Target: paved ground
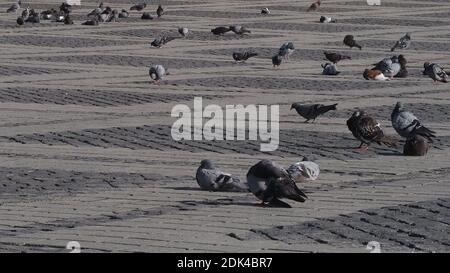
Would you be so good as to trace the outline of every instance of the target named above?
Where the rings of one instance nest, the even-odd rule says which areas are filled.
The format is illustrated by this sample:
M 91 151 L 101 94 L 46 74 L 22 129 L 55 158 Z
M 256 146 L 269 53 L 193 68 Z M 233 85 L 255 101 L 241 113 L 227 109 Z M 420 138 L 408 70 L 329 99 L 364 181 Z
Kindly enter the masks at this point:
M 450 252 L 450 118 L 450 85 L 436 84 L 421 75 L 422 63 L 428 59 L 450 68 L 450 1 L 383 1 L 383 7 L 369 7 L 362 1 L 326 0 L 320 13 L 304 13 L 310 1 L 162 1 L 168 14 L 161 19 L 142 22 L 139 12 L 120 22 L 91 27 L 80 25 L 86 13 L 97 5 L 96 1 L 81 1 L 85 4 L 74 11 L 75 24 L 71 26 L 49 23 L 19 27 L 15 25 L 16 14 L 3 13 L 11 2 L 2 0 L 0 4 L 0 162 L 0 251 L 64 252 L 67 241 L 80 241 L 83 251 L 96 252 L 124 251 L 167 252 L 264 252 L 268 251 L 295 252 L 367 252 L 366 243 L 377 240 L 384 252 Z M 280 104 L 280 148 L 274 152 L 259 152 L 259 143 L 227 141 L 217 142 L 172 141 L 169 132 L 174 119 L 169 116 L 172 106 L 181 103 L 192 105 L 194 96 L 202 96 L 205 104 Z M 249 167 L 260 159 L 269 158 L 286 166 L 312 153 L 323 169 L 319 180 L 302 186 L 311 198 L 307 202 L 294 204 L 292 209 L 262 208 L 252 194 L 200 192 L 194 179 L 195 171 L 201 159 L 210 158 L 226 170 L 244 177 Z M 403 157 L 400 150 L 374 146 L 368 153 L 351 149 L 358 144 L 347 130 L 345 121 L 356 107 L 364 108 L 378 119 L 387 133 L 395 135 L 389 120 L 394 103 L 402 101 L 439 135 L 427 157 L 417 158 Z M 372 63 L 391 55 L 389 47 L 406 32 L 412 32 L 412 48 L 401 52 L 409 61 L 410 78 L 384 83 L 364 81 L 362 71 Z M 306 124 L 289 109 L 292 102 L 339 103 L 338 111 L 328 114 L 313 124 Z M 336 50 L 351 55 L 353 60 L 340 63 L 341 76 L 333 78 L 321 76 L 322 49 Z M 293 41 L 297 48 L 290 61 L 275 70 L 271 68 L 270 57 L 284 41 Z M 177 26 L 188 26 L 193 32 L 185 39 L 177 39 L 161 49 L 150 48 L 149 43 L 159 33 L 176 34 Z M 213 37 L 209 31 L 215 25 L 241 24 L 252 29 L 252 35 Z M 160 86 L 149 85 L 148 66 L 158 63 L 168 66 L 171 73 Z M 230 54 L 235 50 L 253 48 L 261 55 L 243 64 L 233 64 Z M 353 34 L 363 45 L 363 50 L 351 50 L 341 45 L 345 34 Z M 32 4 L 35 9 L 54 8 L 59 1 L 37 1 Z M 104 2 L 114 8 L 128 8 L 131 1 L 116 0 Z M 336 17 L 338 24 L 318 24 L 320 14 Z M 260 16 L 261 7 L 270 7 L 271 16 Z M 156 7 L 154 0 L 148 7 L 153 14 Z

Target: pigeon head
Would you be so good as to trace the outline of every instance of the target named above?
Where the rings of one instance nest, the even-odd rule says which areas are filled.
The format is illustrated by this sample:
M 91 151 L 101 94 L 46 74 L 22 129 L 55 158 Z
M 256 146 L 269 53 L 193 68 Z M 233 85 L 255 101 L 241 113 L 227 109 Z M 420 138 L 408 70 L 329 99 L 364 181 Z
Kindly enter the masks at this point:
M 406 33 L 406 35 L 405 36 L 410 39 L 411 38 L 411 34 L 410 33 Z
M 214 165 L 212 161 L 210 160 L 204 159 L 206 160 L 202 160 L 200 164 L 200 167 L 206 169 L 213 169 L 214 167 Z
M 399 61 L 398 56 L 395 55 L 391 57 L 392 62 L 394 63 L 398 63 Z
M 427 68 L 431 65 L 429 62 L 425 62 L 424 65 L 425 70 Z
M 397 102 L 395 106 L 394 111 L 399 111 L 403 109 L 403 103 L 401 102 Z
M 322 16 L 320 18 L 320 22 L 323 23 L 326 19 L 326 17 Z
M 292 104 L 290 109 L 292 110 L 292 109 L 297 107 L 299 104 L 300 103 L 294 103 Z
M 365 69 L 363 73 L 363 77 L 367 80 L 369 80 L 370 79 L 368 75 L 368 74 L 370 70 L 369 69 Z
M 287 175 L 286 171 L 280 167 L 276 164 L 269 160 L 262 160 L 255 165 L 251 167 L 248 174 L 250 174 L 260 178 L 268 179 L 284 177 Z

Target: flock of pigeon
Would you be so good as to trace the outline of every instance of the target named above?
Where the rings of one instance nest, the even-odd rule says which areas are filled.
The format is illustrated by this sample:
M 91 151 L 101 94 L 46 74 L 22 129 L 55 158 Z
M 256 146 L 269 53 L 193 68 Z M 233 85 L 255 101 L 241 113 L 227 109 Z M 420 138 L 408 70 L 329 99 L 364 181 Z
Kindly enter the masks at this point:
M 70 14 L 72 11 L 72 6 L 64 2 L 60 5 L 58 10 L 53 8 L 37 13 L 34 9 L 30 9 L 30 6 L 27 6 L 17 20 L 17 25 L 22 25 L 25 23 L 40 23 L 40 19 L 47 20 L 51 20 L 55 22 L 62 22 L 65 24 L 73 24 L 73 20 L 71 19 Z M 87 20 L 81 24 L 84 25 L 89 25 L 93 26 L 98 25 L 103 22 L 115 22 L 122 18 L 129 18 L 129 12 L 125 9 L 117 10 L 107 6 L 105 8 L 103 2 L 101 2 L 98 7 L 87 14 Z M 21 9 L 22 4 L 21 0 L 19 0 L 7 9 L 6 13 L 15 12 Z M 147 3 L 140 3 L 132 6 L 129 10 L 132 11 L 142 11 L 147 7 Z M 155 18 L 148 12 L 143 12 L 141 18 L 144 20 L 152 20 Z M 164 10 L 160 4 L 155 12 L 159 19 L 164 14 Z
M 320 173 L 319 166 L 314 162 L 305 158 L 286 169 L 269 160 L 263 160 L 250 167 L 246 177 L 247 181 L 243 182 L 237 177 L 219 170 L 210 160 L 203 160 L 196 174 L 196 180 L 202 189 L 213 191 L 224 191 L 251 192 L 265 205 L 277 207 L 291 207 L 279 199 L 286 198 L 300 202 L 304 202 L 307 198 L 306 194 L 297 187 L 296 183 L 317 179 Z M 435 132 L 425 127 L 415 115 L 405 109 L 401 102 L 397 102 L 391 116 L 391 123 L 396 132 L 406 140 L 403 150 L 404 155 L 422 156 L 427 153 L 432 138 L 436 137 Z M 347 122 L 348 128 L 356 139 L 361 142 L 359 149 L 366 150 L 373 143 L 382 144 L 391 147 L 397 147 L 397 139 L 384 134 L 379 122 L 362 110 L 354 112 Z M 368 80 L 386 81 L 395 78 L 404 78 L 408 76 L 407 61 L 404 55 L 395 55 L 382 60 L 363 72 L 363 77 Z M 63 3 L 58 10 L 52 9 L 37 13 L 34 9 L 26 8 L 17 20 L 18 25 L 26 23 L 39 23 L 40 19 L 73 24 L 70 15 L 72 9 L 70 5 Z M 101 4 L 87 15 L 88 19 L 82 25 L 97 25 L 101 22 L 114 22 L 121 18 L 128 18 L 129 12 L 124 9 L 120 10 L 112 9 Z M 308 122 L 330 111 L 337 109 L 337 104 L 326 105 L 293 103 L 291 107 Z M 336 65 L 339 61 L 351 59 L 351 57 L 337 52 L 324 51 L 324 56 L 329 62 L 322 64 L 323 74 L 333 76 L 340 75 Z M 445 71 L 438 64 L 425 62 L 423 74 L 428 76 L 436 82 L 448 82 L 448 77 Z M 293 42 L 284 42 L 272 58 L 273 67 L 278 67 L 292 55 L 295 50 Z M 214 27 L 210 32 L 214 35 L 223 35 L 229 32 L 239 35 L 251 34 L 251 30 L 239 25 Z M 167 68 L 158 64 L 150 66 L 149 73 L 153 83 L 159 84 L 163 77 L 169 74 Z M 411 43 L 411 34 L 407 33 L 396 42 L 391 49 L 392 53 L 397 49 L 408 49 Z M 245 51 L 241 52 L 233 52 L 232 56 L 235 62 L 244 62 L 250 58 L 258 55 L 258 52 Z M 165 34 L 154 39 L 150 46 L 159 48 L 176 38 Z M 353 35 L 345 35 L 343 42 L 345 46 L 362 50 L 362 46 L 356 41 Z M 307 12 L 314 12 L 319 10 L 322 1 L 317 0 L 307 8 Z M 130 11 L 142 11 L 148 6 L 145 2 L 131 6 Z M 337 23 L 336 19 L 325 16 L 320 16 L 319 23 Z M 17 12 L 21 7 L 21 0 L 9 7 L 7 12 Z M 185 27 L 179 27 L 178 32 L 183 38 L 188 35 L 189 29 Z M 146 20 L 155 19 L 149 12 L 143 12 L 141 19 Z M 164 14 L 164 9 L 159 5 L 156 12 L 158 18 Z M 267 15 L 272 14 L 268 8 L 263 8 L 260 14 Z
M 296 183 L 317 179 L 319 174 L 319 166 L 314 162 L 304 158 L 302 162 L 297 162 L 286 169 L 270 160 L 263 160 L 250 167 L 246 177 L 246 182 L 242 182 L 238 177 L 226 173 L 215 167 L 211 160 L 203 160 L 196 174 L 196 180 L 202 189 L 213 191 L 223 191 L 252 192 L 265 205 L 273 207 L 290 207 L 290 205 L 280 200 L 284 198 L 303 203 L 307 198 L 306 194 L 297 187 Z M 397 102 L 391 114 L 391 123 L 396 132 L 402 137 L 406 139 L 403 149 L 403 154 L 410 156 L 423 156 L 427 154 L 432 139 L 436 137 L 435 132 L 422 125 L 419 119 L 411 112 L 405 109 L 401 102 Z M 347 127 L 355 138 L 361 143 L 357 149 L 367 150 L 372 143 L 382 144 L 390 147 L 397 147 L 398 140 L 393 137 L 384 134 L 380 124 L 366 112 L 358 110 L 347 121 Z M 374 67 L 363 72 L 363 77 L 368 80 L 386 81 L 395 78 L 404 78 L 408 77 L 407 61 L 404 55 L 396 55 L 384 59 L 374 65 Z M 326 105 L 293 103 L 291 107 L 308 122 L 329 111 L 337 110 L 337 104 Z M 335 52 L 325 51 L 324 55 L 329 62 L 322 65 L 324 75 L 339 75 L 336 65 L 341 60 L 351 59 L 351 57 Z M 448 77 L 446 73 L 438 64 L 425 62 L 423 74 L 428 76 L 436 82 L 447 82 Z M 295 48 L 293 42 L 287 42 L 282 44 L 278 51 L 272 58 L 273 67 L 281 66 L 282 61 L 289 60 L 289 56 L 294 52 Z M 392 53 L 397 49 L 408 49 L 411 43 L 411 34 L 407 33 L 397 41 L 391 49 Z M 233 59 L 237 62 L 243 62 L 258 54 L 254 52 L 233 52 Z M 345 35 L 343 42 L 345 46 L 362 50 L 362 46 L 356 41 L 353 35 Z M 319 23 L 337 23 L 336 19 L 324 16 L 320 16 Z M 214 34 L 221 35 L 230 30 L 226 27 L 220 27 L 212 30 Z M 321 5 L 321 1 L 317 0 L 306 11 L 317 11 Z M 264 14 L 271 14 L 266 7 L 260 12 Z

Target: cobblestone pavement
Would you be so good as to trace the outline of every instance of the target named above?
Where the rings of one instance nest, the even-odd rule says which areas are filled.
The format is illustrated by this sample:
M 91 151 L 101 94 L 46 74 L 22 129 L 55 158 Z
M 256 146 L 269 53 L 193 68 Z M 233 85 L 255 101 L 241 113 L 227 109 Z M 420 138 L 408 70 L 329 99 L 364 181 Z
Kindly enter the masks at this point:
M 382 7 L 369 7 L 362 1 L 325 0 L 319 13 L 305 13 L 310 1 L 215 1 L 211 0 L 161 1 L 168 14 L 151 21 L 140 20 L 140 13 L 132 12 L 130 18 L 97 26 L 82 26 L 85 15 L 97 5 L 97 1 L 83 1 L 83 6 L 74 8 L 75 25 L 67 26 L 51 22 L 17 27 L 15 21 L 18 15 L 4 12 L 12 1 L 0 0 L 0 219 L 0 252 L 64 252 L 67 241 L 79 241 L 84 252 L 368 252 L 365 247 L 370 240 L 380 242 L 382 252 L 450 252 L 450 85 L 436 84 L 421 74 L 423 61 L 433 61 L 450 68 L 450 1 L 382 0 Z M 195 96 L 201 96 L 204 104 L 280 104 L 280 146 L 276 152 L 260 152 L 258 141 L 173 141 L 169 131 L 175 119 L 170 116 L 172 107 L 181 103 L 192 106 Z M 260 159 L 268 158 L 287 166 L 304 155 L 313 155 L 321 167 L 321 177 L 316 181 L 302 185 L 310 198 L 304 203 L 293 203 L 291 209 L 261 207 L 253 194 L 199 191 L 194 176 L 200 161 L 209 157 L 224 169 L 244 178 L 248 168 Z M 345 121 L 356 108 L 364 109 L 376 118 L 388 134 L 395 135 L 390 123 L 390 113 L 399 99 L 439 135 L 426 157 L 402 157 L 401 148 L 393 149 L 374 145 L 367 153 L 353 149 L 359 144 L 346 128 Z M 383 58 L 393 55 L 390 48 L 405 32 L 412 32 L 411 49 L 396 51 L 408 58 L 410 77 L 389 82 L 370 82 L 363 79 L 361 71 Z M 307 124 L 289 108 L 292 102 L 339 103 L 338 110 Z M 342 75 L 332 78 L 321 75 L 322 50 L 338 51 L 353 57 L 338 64 Z M 270 58 L 285 41 L 293 41 L 297 50 L 279 69 L 272 69 Z M 159 50 L 149 46 L 154 36 L 164 33 L 175 36 L 180 25 L 191 29 L 190 36 L 172 41 Z M 251 35 L 238 36 L 230 33 L 219 37 L 209 33 L 212 27 L 238 23 L 251 29 Z M 159 86 L 149 84 L 148 68 L 152 63 L 168 66 L 171 73 Z M 260 55 L 242 64 L 234 64 L 231 52 L 245 49 L 255 50 Z M 363 44 L 363 50 L 345 48 L 341 42 L 346 34 L 352 34 Z M 61 0 L 36 0 L 30 6 L 39 10 L 56 7 Z M 114 8 L 129 8 L 133 1 L 116 0 L 104 2 Z M 320 14 L 338 18 L 337 24 L 319 24 Z M 266 17 L 258 13 L 266 6 L 273 12 Z M 155 13 L 156 1 L 149 1 L 148 11 Z

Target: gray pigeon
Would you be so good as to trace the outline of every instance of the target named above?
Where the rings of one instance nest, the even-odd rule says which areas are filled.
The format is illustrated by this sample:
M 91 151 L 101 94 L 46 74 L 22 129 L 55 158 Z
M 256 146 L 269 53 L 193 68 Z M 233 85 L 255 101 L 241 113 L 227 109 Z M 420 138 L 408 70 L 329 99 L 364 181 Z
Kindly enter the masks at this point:
M 399 39 L 391 49 L 391 51 L 393 51 L 397 48 L 404 49 L 410 48 L 409 47 L 411 43 L 411 35 L 410 33 L 406 33 L 404 36 Z
M 305 193 L 297 187 L 293 179 L 286 170 L 270 160 L 262 160 L 250 168 L 247 174 L 247 182 L 250 190 L 258 199 L 262 200 L 263 204 L 267 203 L 271 206 L 278 207 L 290 208 L 290 205 L 278 199 L 285 198 L 300 202 L 304 202 L 307 198 Z
M 159 84 L 163 77 L 164 76 L 169 74 L 164 66 L 160 65 L 152 65 L 149 70 L 149 74 L 151 78 L 155 84 Z
M 118 17 L 121 18 L 128 18 L 129 16 L 129 14 L 127 10 L 123 9 L 122 9 L 120 13 L 119 11 Z
M 433 79 L 434 82 L 442 82 L 447 83 L 448 81 L 448 76 L 441 66 L 438 65 L 438 64 L 426 62 L 424 64 L 424 69 L 423 74 L 428 76 Z
M 8 13 L 15 12 L 19 9 L 20 9 L 21 3 L 21 1 L 20 0 L 10 6 L 7 10 L 6 12 Z
M 398 56 L 393 56 L 391 57 L 385 58 L 376 64 L 373 64 L 376 66 L 371 70 L 378 70 L 382 72 L 386 77 L 392 78 L 399 73 L 401 69 L 401 65 L 399 62 Z
M 424 137 L 431 141 L 433 137 L 436 137 L 435 132 L 423 126 L 417 117 L 412 113 L 408 111 L 404 110 L 403 104 L 398 101 L 391 115 L 391 121 L 393 127 L 399 135 L 406 138 L 410 138 L 415 135 L 419 135 Z
M 286 42 L 282 44 L 279 50 L 278 55 L 279 55 L 284 59 L 285 59 L 289 60 L 289 56 L 294 52 L 295 48 L 292 42 Z
M 305 123 L 312 119 L 314 121 L 319 116 L 324 114 L 329 111 L 334 110 L 336 110 L 337 103 L 335 104 L 330 105 L 316 104 L 305 104 L 303 105 L 299 103 L 293 103 L 291 106 L 291 110 L 295 109 L 299 115 L 305 118 Z
M 251 33 L 251 31 L 246 28 L 239 25 L 233 25 L 229 27 L 230 30 L 236 34 L 241 35 L 245 34 L 246 33 Z
M 326 63 L 321 65 L 323 69 L 322 75 L 337 75 L 341 73 L 340 71 L 337 71 L 337 67 L 336 64 L 330 63 Z
M 100 15 L 103 11 L 104 10 L 103 7 L 103 2 L 101 2 L 98 7 L 93 10 L 89 13 L 88 14 L 87 16 L 89 17 L 90 16 L 96 16 Z
M 206 190 L 215 191 L 238 192 L 249 192 L 248 184 L 241 182 L 239 178 L 230 174 L 223 172 L 215 167 L 211 160 L 202 160 L 200 166 L 197 170 L 196 175 L 196 179 L 201 189 Z
M 114 9 L 109 16 L 106 21 L 107 22 L 116 22 L 119 18 L 119 11 L 116 9 Z
M 426 155 L 429 149 L 430 144 L 429 143 L 425 138 L 419 135 L 415 135 L 412 137 L 407 139 L 405 145 L 404 144 L 403 154 L 407 156 L 422 156 Z

